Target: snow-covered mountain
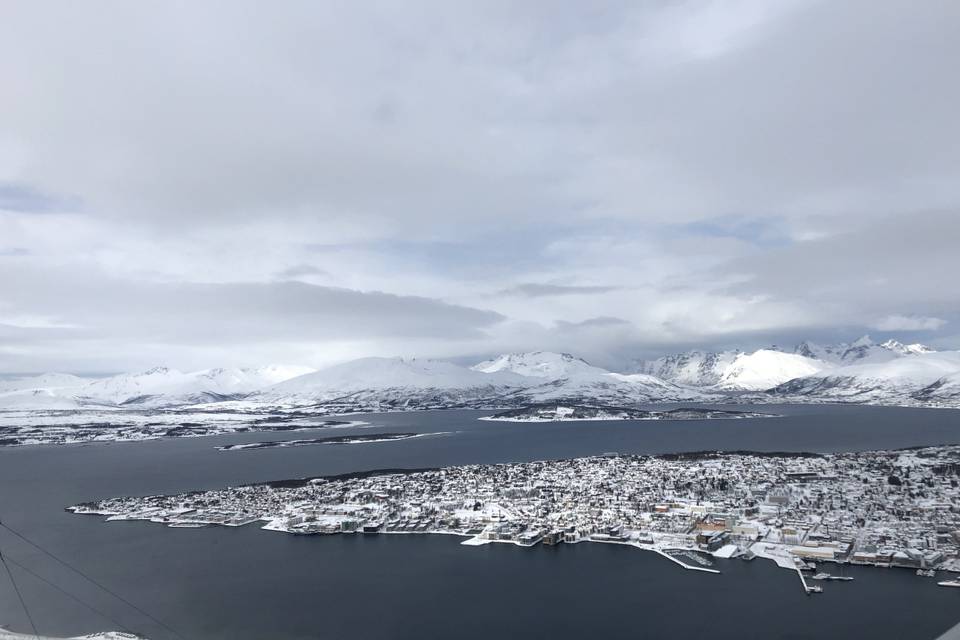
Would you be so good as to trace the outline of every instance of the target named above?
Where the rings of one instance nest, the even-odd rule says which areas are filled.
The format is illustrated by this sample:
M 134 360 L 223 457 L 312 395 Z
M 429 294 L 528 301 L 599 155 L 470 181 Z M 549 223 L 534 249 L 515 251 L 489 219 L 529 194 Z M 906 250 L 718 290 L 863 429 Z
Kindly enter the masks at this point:
M 681 386 L 644 374 L 620 374 L 598 369 L 597 372 L 587 372 L 546 381 L 539 384 L 519 389 L 501 397 L 501 406 L 511 406 L 550 402 L 611 404 L 620 406 L 663 401 L 695 400 L 702 401 L 711 399 L 711 395 L 699 390 Z
M 85 378 L 70 374 L 58 373 L 46 373 L 42 375 L 0 379 L 0 393 L 41 389 L 54 390 L 79 388 L 92 381 L 92 378 Z
M 956 351 L 915 353 L 883 361 L 835 367 L 785 382 L 771 390 L 771 394 L 805 400 L 875 403 L 899 403 L 941 396 L 948 400 L 956 380 L 956 374 L 960 373 L 960 352 Z
M 581 359 L 566 353 L 559 353 L 540 351 L 533 352 L 504 354 L 492 359 L 481 362 L 471 367 L 472 370 L 485 373 L 508 372 L 529 377 L 552 379 L 556 379 L 589 373 L 609 373 L 604 370 L 593 366 Z
M 773 348 L 746 353 L 738 350 L 714 352 L 696 350 L 662 357 L 655 360 L 635 362 L 631 370 L 650 375 L 679 385 L 719 391 L 759 391 L 768 389 L 793 378 L 811 374 L 830 366 L 829 360 L 821 359 L 801 353 L 787 353 Z M 810 346 L 810 353 L 813 348 L 824 349 L 810 343 L 803 343 Z
M 165 367 L 156 367 L 140 373 L 118 375 L 91 382 L 76 392 L 83 401 L 118 405 L 133 404 L 165 404 L 209 401 L 219 399 L 227 399 L 251 393 L 299 375 L 310 372 L 310 368 L 275 365 L 253 368 L 218 368 L 187 373 Z
M 915 400 L 933 405 L 940 405 L 960 407 L 960 372 L 956 372 L 945 375 L 929 385 L 911 394 L 911 397 Z
M 85 406 L 159 406 L 203 402 L 246 395 L 290 378 L 312 371 L 308 368 L 275 365 L 253 368 L 220 368 L 187 373 L 164 367 L 157 367 L 141 372 L 93 379 L 58 373 L 0 381 L 0 408 L 40 409 L 49 408 L 75 408 Z
M 508 386 L 521 383 L 523 378 L 509 372 L 480 372 L 445 361 L 428 359 L 368 357 L 347 362 L 294 378 L 274 386 L 268 391 L 273 393 L 318 394 L 341 393 L 372 389 L 407 388 L 442 388 L 465 389 L 480 387 Z
M 824 361 L 797 354 L 793 354 L 767 349 L 762 349 L 749 354 L 741 353 L 726 367 L 717 384 L 717 388 L 734 391 L 760 391 L 772 388 L 793 379 L 806 377 L 833 367 Z
M 851 343 L 841 343 L 833 345 L 820 345 L 807 341 L 801 343 L 795 347 L 794 353 L 834 364 L 850 365 L 885 362 L 904 356 L 935 352 L 930 348 L 918 343 L 908 345 L 892 339 L 879 344 L 874 342 L 867 334 Z
M 647 361 L 635 361 L 628 371 L 632 373 L 647 374 L 680 385 L 703 387 L 716 385 L 733 362 L 742 352 L 735 350 L 712 352 L 695 350 L 667 356 Z
M 749 352 L 734 350 L 712 352 L 697 350 L 662 357 L 654 360 L 637 361 L 627 370 L 648 374 L 679 385 L 708 389 L 712 391 L 760 391 L 772 388 L 796 378 L 803 378 L 832 368 L 858 364 L 881 363 L 921 354 L 934 353 L 932 349 L 921 344 L 904 344 L 893 339 L 877 344 L 868 335 L 850 343 L 822 345 L 809 341 L 800 342 L 791 352 L 775 347 Z
M 960 406 L 960 352 L 935 352 L 925 346 L 889 340 L 878 345 L 866 336 L 852 343 L 822 346 L 809 342 L 800 343 L 791 353 L 773 348 L 754 351 L 690 352 L 638 363 L 632 373 L 614 373 L 569 354 L 542 351 L 504 354 L 469 367 L 431 359 L 365 358 L 315 371 L 301 367 L 218 368 L 186 373 L 164 367 L 92 380 L 62 373 L 0 380 L 0 409 L 31 410 L 94 408 L 133 409 L 213 405 L 227 401 L 243 402 L 245 410 L 269 407 L 309 407 L 338 412 L 355 411 L 465 407 L 517 407 L 545 402 L 629 407 L 663 401 L 723 401 L 748 392 L 764 392 L 762 398 L 803 402 L 835 401 Z
M 481 372 L 444 361 L 413 358 L 391 358 L 369 357 L 340 364 L 275 385 L 257 395 L 257 401 L 286 405 L 330 403 L 369 409 L 402 407 L 431 408 L 445 406 L 461 406 L 466 403 L 501 394 L 528 384 L 533 379 L 506 371 Z
M 642 374 L 627 375 L 610 372 L 570 355 L 550 352 L 507 353 L 467 368 L 446 361 L 392 358 L 365 358 L 332 367 L 276 385 L 255 397 L 262 402 L 289 405 L 316 403 L 373 408 L 460 406 L 502 407 L 557 400 L 572 401 L 579 400 L 630 405 L 661 400 L 704 399 L 703 393 Z
M 34 389 L 25 389 L 0 392 L 0 410 L 20 410 L 27 411 L 50 410 L 64 410 L 80 408 L 80 404 L 72 394 L 53 389 L 38 388 Z

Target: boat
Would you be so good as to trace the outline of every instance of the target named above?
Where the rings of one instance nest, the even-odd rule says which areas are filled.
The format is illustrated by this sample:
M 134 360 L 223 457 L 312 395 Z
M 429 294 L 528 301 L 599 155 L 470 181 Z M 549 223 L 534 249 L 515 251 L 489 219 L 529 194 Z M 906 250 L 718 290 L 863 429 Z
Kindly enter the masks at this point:
M 960 587 L 960 579 L 956 580 L 953 580 L 937 582 L 938 586 L 949 587 Z
M 932 569 L 918 569 L 915 574 L 919 576 L 930 577 L 934 577 L 936 572 Z
M 844 576 L 840 575 L 842 576 L 828 576 L 827 578 L 828 580 L 841 581 L 850 581 L 854 580 L 854 577 L 850 576 Z
M 832 578 L 831 574 L 821 572 L 814 575 L 812 577 L 813 580 L 823 580 Z

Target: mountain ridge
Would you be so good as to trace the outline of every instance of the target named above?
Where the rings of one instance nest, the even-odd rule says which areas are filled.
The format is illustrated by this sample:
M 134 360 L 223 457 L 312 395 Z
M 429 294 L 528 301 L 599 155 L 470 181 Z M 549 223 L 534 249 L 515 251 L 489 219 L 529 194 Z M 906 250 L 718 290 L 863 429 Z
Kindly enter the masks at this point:
M 743 393 L 760 402 L 853 402 L 923 404 L 934 406 L 960 406 L 960 351 L 937 352 L 925 346 L 890 340 L 877 344 L 867 335 L 853 342 L 822 346 L 808 341 L 796 345 L 792 351 L 775 348 L 713 352 L 695 350 L 637 364 L 625 373 L 606 370 L 572 354 L 541 351 L 506 353 L 466 367 L 441 359 L 367 357 L 320 369 L 274 365 L 248 368 L 216 368 L 186 373 L 160 365 L 141 372 L 94 379 L 55 373 L 0 381 L 0 409 L 15 410 L 105 408 L 162 408 L 202 404 L 213 409 L 228 401 L 245 403 L 247 407 L 330 407 L 336 411 L 464 407 L 483 408 L 511 407 L 548 402 L 595 403 L 627 406 L 670 401 L 736 402 Z

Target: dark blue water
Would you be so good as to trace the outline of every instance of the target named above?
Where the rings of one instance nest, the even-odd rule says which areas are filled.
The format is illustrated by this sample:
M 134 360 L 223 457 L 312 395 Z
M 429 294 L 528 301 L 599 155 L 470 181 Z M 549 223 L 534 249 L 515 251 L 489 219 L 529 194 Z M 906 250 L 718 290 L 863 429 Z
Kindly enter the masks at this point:
M 905 570 L 851 569 L 854 583 L 826 583 L 822 596 L 804 597 L 796 575 L 763 561 L 719 561 L 720 576 L 684 571 L 656 555 L 627 548 L 596 544 L 528 549 L 502 545 L 470 548 L 447 536 L 368 536 L 298 537 L 246 528 L 173 529 L 146 523 L 109 523 L 63 512 L 68 504 L 116 495 L 164 493 L 258 481 L 390 467 L 417 467 L 569 457 L 607 452 L 646 453 L 699 450 L 838 451 L 960 442 L 960 411 L 810 405 L 771 408 L 787 417 L 767 420 L 521 424 L 476 421 L 481 412 L 459 411 L 367 416 L 377 431 L 452 432 L 442 435 L 394 442 L 219 452 L 218 444 L 347 434 L 354 430 L 253 434 L 135 443 L 0 449 L 0 518 L 83 569 L 190 638 L 246 639 L 367 638 L 611 637 L 932 638 L 960 620 L 960 590 L 942 588 Z M 0 544 L 7 555 L 87 600 L 116 621 L 105 619 L 13 567 L 42 634 L 76 634 L 123 626 L 162 640 L 173 636 L 1 531 Z M 0 575 L 0 624 L 26 630 L 26 623 L 8 583 Z

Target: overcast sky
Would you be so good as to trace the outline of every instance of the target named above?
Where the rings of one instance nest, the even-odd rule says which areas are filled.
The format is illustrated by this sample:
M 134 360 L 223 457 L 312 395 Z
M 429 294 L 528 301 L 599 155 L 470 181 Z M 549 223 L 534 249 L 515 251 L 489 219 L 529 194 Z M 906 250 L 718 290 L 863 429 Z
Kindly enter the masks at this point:
M 469 359 L 508 350 L 563 349 L 608 366 L 673 350 L 852 339 L 863 333 L 960 348 L 960 37 L 960 4 L 954 0 L 550 2 L 53 2 L 26 0 L 0 3 L 0 372 L 130 370 L 163 364 L 184 369 L 277 362 L 318 366 L 372 354 Z

